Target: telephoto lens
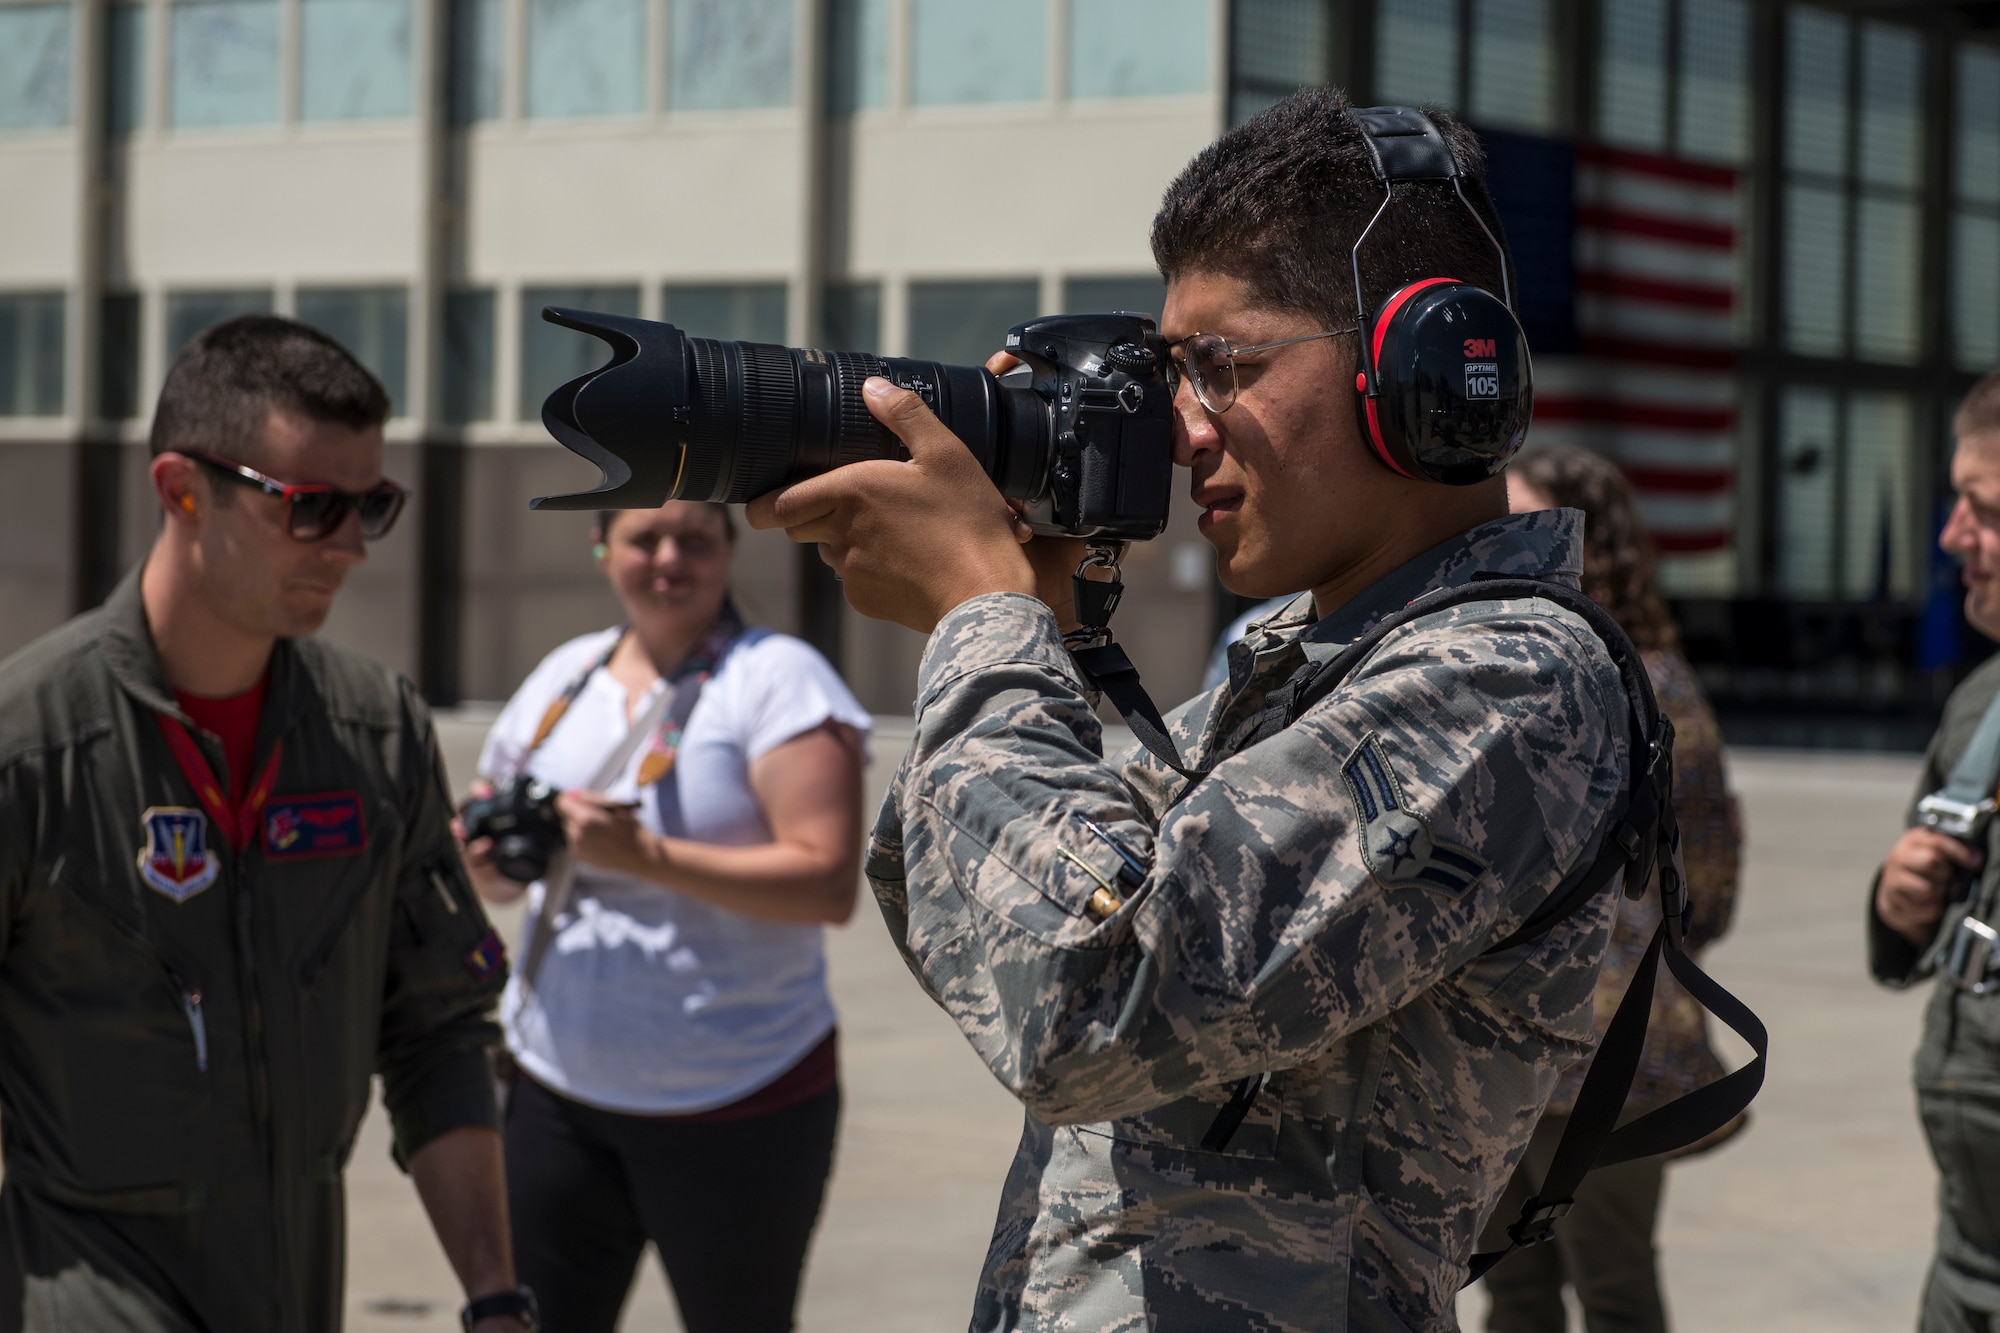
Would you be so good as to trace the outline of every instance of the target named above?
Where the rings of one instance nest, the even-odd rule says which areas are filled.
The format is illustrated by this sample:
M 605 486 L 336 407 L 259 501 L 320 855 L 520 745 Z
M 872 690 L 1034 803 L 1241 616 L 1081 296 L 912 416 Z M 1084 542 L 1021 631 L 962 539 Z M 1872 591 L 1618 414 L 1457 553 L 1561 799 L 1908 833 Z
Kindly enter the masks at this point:
M 970 450 L 1003 495 L 1019 502 L 1036 531 L 1115 540 L 1149 539 L 1165 528 L 1172 468 L 1172 397 L 1167 350 L 1150 316 L 1127 313 L 1049 317 L 1018 326 L 1007 334 L 1006 347 L 1023 365 L 997 378 L 982 367 L 692 337 L 671 325 L 614 315 L 548 307 L 545 320 L 597 337 L 612 348 L 609 363 L 560 387 L 545 400 L 542 420 L 557 441 L 600 467 L 604 482 L 588 492 L 534 500 L 534 508 L 593 509 L 653 507 L 669 499 L 738 502 L 858 460 L 908 458 L 900 441 L 869 414 L 860 389 L 876 375 L 915 392 Z

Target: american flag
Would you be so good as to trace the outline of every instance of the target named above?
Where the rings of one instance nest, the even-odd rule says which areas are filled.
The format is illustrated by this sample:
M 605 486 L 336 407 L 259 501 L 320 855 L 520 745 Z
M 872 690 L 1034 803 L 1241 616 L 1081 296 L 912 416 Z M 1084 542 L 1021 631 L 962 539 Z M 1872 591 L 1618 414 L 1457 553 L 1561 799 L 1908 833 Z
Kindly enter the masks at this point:
M 1574 148 L 1574 354 L 1537 355 L 1535 405 L 1529 446 L 1565 442 L 1593 448 L 1616 460 L 1632 482 L 1653 540 L 1664 555 L 1718 551 L 1731 543 L 1737 413 L 1739 176 L 1734 169 L 1585 143 Z

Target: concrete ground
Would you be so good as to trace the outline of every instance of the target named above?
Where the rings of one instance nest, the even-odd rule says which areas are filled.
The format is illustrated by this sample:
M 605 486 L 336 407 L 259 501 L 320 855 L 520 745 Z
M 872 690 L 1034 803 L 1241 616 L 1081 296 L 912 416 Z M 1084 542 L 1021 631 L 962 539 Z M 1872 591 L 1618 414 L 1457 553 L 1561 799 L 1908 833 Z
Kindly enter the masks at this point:
M 1882 991 L 1866 979 L 1860 924 L 1863 894 L 1874 865 L 1896 833 L 1917 767 L 1914 759 L 1746 750 L 1731 757 L 1749 828 L 1746 883 L 1735 930 L 1708 958 L 1715 975 L 1763 1016 L 1772 1031 L 1773 1065 L 1750 1130 L 1720 1152 L 1672 1168 L 1662 1229 L 1665 1280 L 1676 1326 L 1705 1333 L 1871 1333 L 1910 1326 L 1929 1245 L 1934 1175 L 1916 1125 L 1907 1073 L 1923 997 Z M 1019 1128 L 1019 1112 L 907 975 L 865 897 L 853 924 L 827 936 L 833 988 L 841 1014 L 846 1113 L 836 1171 L 807 1276 L 799 1323 L 805 1332 L 929 1333 L 963 1327 L 1002 1177 Z M 349 1329 L 374 1333 L 455 1329 L 459 1295 L 408 1185 L 391 1164 L 379 1110 L 365 1130 L 350 1170 Z M 669 1293 L 650 1256 L 628 1303 L 624 1329 L 679 1330 Z M 470 771 L 484 719 L 469 715 L 446 721 L 448 761 L 461 784 Z M 904 744 L 892 720 L 878 737 L 872 783 L 877 793 Z M 1482 1328 L 1477 1291 L 1460 1300 L 1465 1328 Z

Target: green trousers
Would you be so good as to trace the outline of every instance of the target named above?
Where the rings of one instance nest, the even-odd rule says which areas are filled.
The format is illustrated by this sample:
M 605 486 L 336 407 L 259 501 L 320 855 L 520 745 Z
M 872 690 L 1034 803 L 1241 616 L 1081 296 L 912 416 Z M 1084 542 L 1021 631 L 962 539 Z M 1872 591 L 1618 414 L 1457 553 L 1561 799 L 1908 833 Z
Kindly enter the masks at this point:
M 1557 1224 L 1554 1241 L 1512 1252 L 1483 1281 L 1492 1302 L 1486 1333 L 1564 1333 L 1568 1326 L 1562 1289 L 1573 1287 L 1589 1333 L 1666 1333 L 1667 1321 L 1658 1279 L 1654 1233 L 1662 1191 L 1665 1160 L 1655 1157 L 1591 1172 L 1582 1183 L 1572 1210 Z M 1505 1247 L 1506 1231 L 1547 1171 L 1568 1118 L 1553 1116 L 1543 1119 L 1480 1241 L 1481 1250 Z

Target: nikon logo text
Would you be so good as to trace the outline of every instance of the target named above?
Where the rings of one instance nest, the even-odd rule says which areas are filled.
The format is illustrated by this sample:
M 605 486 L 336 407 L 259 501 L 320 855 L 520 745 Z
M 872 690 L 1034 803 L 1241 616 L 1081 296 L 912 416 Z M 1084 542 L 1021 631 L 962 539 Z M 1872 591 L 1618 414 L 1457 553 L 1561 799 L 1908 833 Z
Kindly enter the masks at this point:
M 1465 396 L 1470 399 L 1497 399 L 1499 395 L 1499 376 L 1496 362 L 1468 362 L 1465 367 Z

